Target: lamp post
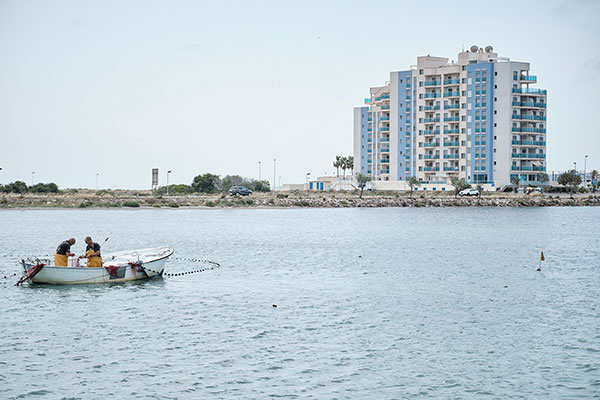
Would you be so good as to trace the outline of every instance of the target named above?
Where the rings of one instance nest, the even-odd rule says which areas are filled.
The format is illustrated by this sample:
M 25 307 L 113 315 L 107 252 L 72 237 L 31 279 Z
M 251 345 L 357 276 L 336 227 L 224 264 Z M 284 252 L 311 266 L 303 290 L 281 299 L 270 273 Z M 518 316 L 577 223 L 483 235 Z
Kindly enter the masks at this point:
M 258 161 L 258 167 L 259 171 L 258 178 L 259 182 L 261 179 L 261 161 Z
M 278 185 L 280 189 L 281 187 L 281 176 L 278 177 L 279 181 L 279 185 Z
M 169 193 L 169 174 L 173 171 L 168 170 L 167 173 L 167 187 L 166 194 L 168 197 Z
M 310 175 L 310 171 L 309 173 L 306 173 L 306 193 L 308 193 L 308 180 Z
M 574 166 L 574 175 L 578 175 L 577 174 L 576 162 L 573 162 Z
M 31 183 L 32 181 L 31 186 L 35 185 L 34 184 L 34 176 L 35 172 L 33 170 L 31 173 Z
M 587 187 L 586 180 L 586 166 L 588 155 L 586 154 L 584 158 L 584 168 L 583 183 L 585 189 Z
M 96 191 L 100 190 L 99 189 L 98 181 L 99 177 L 99 173 L 96 173 Z
M 276 188 L 276 160 L 274 157 L 273 162 L 273 169 L 274 167 L 273 174 L 273 190 L 277 189 Z

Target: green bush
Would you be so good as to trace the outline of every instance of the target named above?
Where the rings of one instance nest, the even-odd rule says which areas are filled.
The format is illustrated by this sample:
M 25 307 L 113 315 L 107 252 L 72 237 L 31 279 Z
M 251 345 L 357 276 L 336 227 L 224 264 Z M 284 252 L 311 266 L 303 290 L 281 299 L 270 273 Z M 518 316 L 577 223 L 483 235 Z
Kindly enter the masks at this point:
M 254 199 L 249 198 L 247 199 L 246 200 L 246 204 L 249 205 L 254 205 Z
M 174 208 L 178 208 L 179 206 L 179 204 L 175 203 L 171 203 L 170 202 L 169 207 Z
M 81 208 L 88 208 L 92 206 L 93 205 L 92 202 L 86 201 L 82 201 L 79 206 Z
M 160 208 L 161 206 L 161 204 L 155 203 L 151 205 L 153 206 L 152 207 L 156 208 Z
M 123 206 L 126 207 L 130 207 L 135 208 L 140 207 L 140 205 L 137 201 L 133 201 L 130 200 L 123 202 Z
M 216 205 L 214 201 L 210 200 L 209 200 L 205 202 L 205 205 L 208 207 L 214 207 Z
M 276 197 L 280 199 L 288 198 L 289 195 L 287 194 L 282 193 L 278 193 Z M 334 197 L 333 195 L 332 197 Z

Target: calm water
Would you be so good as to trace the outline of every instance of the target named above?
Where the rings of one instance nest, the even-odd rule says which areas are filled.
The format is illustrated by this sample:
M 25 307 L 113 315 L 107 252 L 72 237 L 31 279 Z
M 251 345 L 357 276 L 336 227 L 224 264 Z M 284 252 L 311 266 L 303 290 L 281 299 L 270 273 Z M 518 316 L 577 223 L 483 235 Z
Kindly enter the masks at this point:
M 0 398 L 150 398 L 171 399 L 292 398 L 339 399 L 459 398 L 588 398 L 600 396 L 600 208 L 464 209 L 388 209 L 144 210 L 0 210 Z M 134 284 L 58 287 L 36 285 L 15 288 L 13 273 L 19 271 L 16 261 L 24 256 L 49 254 L 64 237 L 76 236 L 75 252 L 83 252 L 83 237 L 89 234 L 99 241 L 110 236 L 105 252 L 170 244 L 177 250 L 175 256 L 216 260 L 224 265 L 219 270 Z M 174 259 L 166 268 L 170 273 L 195 269 L 199 266 Z M 547 255 L 542 272 L 536 272 L 540 249 Z

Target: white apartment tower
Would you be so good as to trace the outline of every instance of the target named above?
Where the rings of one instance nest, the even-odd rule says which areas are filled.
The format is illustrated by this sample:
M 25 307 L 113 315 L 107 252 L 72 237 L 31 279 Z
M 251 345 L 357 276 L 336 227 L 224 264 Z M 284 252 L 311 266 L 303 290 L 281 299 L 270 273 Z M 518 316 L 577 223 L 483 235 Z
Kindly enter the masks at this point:
M 537 81 L 536 77 L 529 74 L 529 63 L 511 61 L 496 54 L 491 46 L 481 49 L 473 45 L 469 51 L 459 52 L 457 62 L 445 58 L 426 56 L 418 57 L 416 66 L 404 71 L 392 72 L 388 83 L 384 86 L 370 88 L 370 97 L 365 99 L 366 106 L 354 108 L 354 156 L 356 172 L 371 175 L 377 181 L 390 181 L 405 180 L 412 176 L 425 183 L 448 183 L 452 177 L 457 176 L 471 183 L 493 184 L 496 188 L 510 183 L 511 177 L 518 176 L 523 184 L 539 184 L 546 169 L 546 90 L 531 88 Z

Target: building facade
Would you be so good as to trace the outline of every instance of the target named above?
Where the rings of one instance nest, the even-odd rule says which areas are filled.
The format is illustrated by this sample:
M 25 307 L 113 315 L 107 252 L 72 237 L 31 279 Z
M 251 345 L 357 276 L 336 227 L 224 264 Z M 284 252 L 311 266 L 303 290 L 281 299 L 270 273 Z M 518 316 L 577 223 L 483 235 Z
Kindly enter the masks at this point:
M 518 176 L 522 184 L 537 184 L 544 179 L 539 175 L 546 173 L 546 90 L 533 88 L 538 79 L 529 73 L 529 63 L 512 61 L 496 54 L 491 46 L 481 49 L 473 45 L 469 51 L 459 52 L 457 62 L 445 58 L 428 56 L 418 57 L 416 66 L 404 71 L 392 72 L 386 85 L 370 88 L 370 96 L 364 100 L 365 106 L 354 108 L 354 156 L 356 172 L 371 175 L 375 181 L 403 181 L 413 176 L 423 183 L 447 184 L 455 176 L 474 184 L 491 184 L 498 188 L 510 183 L 512 177 Z

